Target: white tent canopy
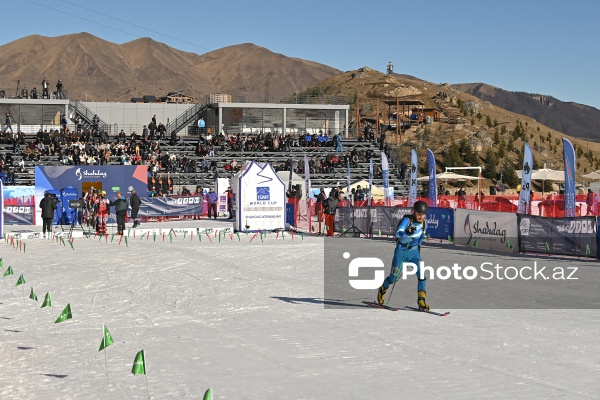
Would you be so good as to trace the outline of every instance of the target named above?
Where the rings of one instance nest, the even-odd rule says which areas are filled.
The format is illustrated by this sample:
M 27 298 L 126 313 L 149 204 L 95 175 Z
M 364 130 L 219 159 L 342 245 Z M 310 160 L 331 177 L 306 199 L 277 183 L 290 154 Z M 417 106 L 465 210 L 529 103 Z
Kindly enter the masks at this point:
M 584 178 L 595 180 L 600 180 L 600 170 L 598 170 L 581 176 Z
M 564 171 L 554 170 L 546 168 L 537 170 L 533 170 L 531 180 L 541 180 L 546 181 L 544 180 L 557 181 L 564 181 Z M 518 170 L 520 171 L 516 171 L 518 177 L 522 179 L 522 170 Z

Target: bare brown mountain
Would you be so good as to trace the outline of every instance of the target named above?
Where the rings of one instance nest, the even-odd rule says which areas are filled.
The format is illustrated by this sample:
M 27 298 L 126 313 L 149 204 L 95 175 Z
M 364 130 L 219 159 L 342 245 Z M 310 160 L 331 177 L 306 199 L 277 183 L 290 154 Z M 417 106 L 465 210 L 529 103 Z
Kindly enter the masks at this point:
M 162 96 L 171 91 L 182 91 L 195 98 L 213 93 L 288 95 L 314 85 L 331 76 L 339 74 L 339 70 L 318 63 L 285 56 L 252 44 L 243 44 L 231 46 L 200 55 L 178 50 L 148 38 L 143 38 L 120 45 L 98 38 L 86 32 L 56 37 L 34 35 L 0 46 L 0 56 L 4 61 L 0 67 L 0 86 L 10 96 L 14 95 L 18 81 L 29 90 L 36 86 L 40 90 L 42 78 L 46 77 L 52 86 L 61 78 L 71 98 L 95 101 L 127 101 L 131 98 L 146 95 Z
M 456 89 L 472 95 L 503 109 L 527 116 L 551 128 L 569 135 L 587 140 L 600 141 L 600 133 L 597 128 L 600 124 L 600 109 L 573 102 L 563 102 L 553 97 L 523 92 L 512 92 L 482 83 L 466 83 L 451 85 Z

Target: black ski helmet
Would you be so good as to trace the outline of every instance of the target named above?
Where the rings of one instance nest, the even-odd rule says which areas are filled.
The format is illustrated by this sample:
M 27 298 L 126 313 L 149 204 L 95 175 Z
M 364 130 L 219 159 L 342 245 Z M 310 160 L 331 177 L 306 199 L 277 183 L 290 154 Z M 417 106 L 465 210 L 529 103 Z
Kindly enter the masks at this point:
M 426 214 L 428 210 L 428 206 L 426 202 L 419 200 L 414 203 L 413 208 L 414 212 L 422 214 Z

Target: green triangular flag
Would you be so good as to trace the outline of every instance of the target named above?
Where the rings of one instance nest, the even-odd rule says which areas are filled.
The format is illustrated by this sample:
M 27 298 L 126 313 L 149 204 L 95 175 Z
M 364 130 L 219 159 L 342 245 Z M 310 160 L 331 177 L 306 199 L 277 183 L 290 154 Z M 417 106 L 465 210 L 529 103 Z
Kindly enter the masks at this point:
M 550 251 L 550 247 L 549 243 L 546 242 L 545 244 L 546 246 L 546 251 L 549 252 Z
M 0 258 L 0 268 L 4 267 L 3 266 L 3 258 Z
M 378 229 L 378 236 L 381 236 L 382 232 L 381 229 Z
M 145 375 L 146 374 L 145 367 L 145 362 L 144 351 L 142 350 L 137 353 L 137 354 L 134 361 L 132 369 L 132 374 L 141 374 Z
M 110 334 L 105 325 L 103 325 L 103 338 L 100 346 L 99 351 L 101 351 L 112 344 L 113 344 L 113 340 Z
M 204 400 L 213 400 L 212 390 L 210 387 L 205 393 L 203 399 Z
M 26 283 L 25 278 L 24 280 L 23 274 L 21 274 L 18 279 L 15 286 L 18 286 L 22 284 Z
M 586 256 L 590 256 L 591 250 L 590 251 L 590 246 L 588 245 L 586 245 Z
M 51 297 L 49 292 L 47 292 L 45 296 L 44 302 L 43 303 L 41 307 L 42 308 L 46 307 L 50 307 L 52 306 Z
M 37 303 L 38 299 L 37 296 L 34 292 L 33 287 L 31 287 L 31 292 L 29 298 L 36 301 Z
M 64 322 L 65 321 L 69 319 L 72 319 L 72 315 L 71 311 L 70 304 L 67 304 L 67 305 L 55 322 L 56 323 Z
M 4 277 L 11 275 L 15 274 L 14 273 L 10 265 L 5 272 L 3 276 Z
M 476 246 L 480 243 L 479 242 L 478 238 L 475 238 L 475 240 L 473 244 L 473 246 Z
M 448 241 L 453 243 L 454 241 L 453 237 L 452 236 L 448 236 Z
M 509 239 L 507 242 L 507 243 L 506 247 L 510 249 L 513 249 L 513 247 Z

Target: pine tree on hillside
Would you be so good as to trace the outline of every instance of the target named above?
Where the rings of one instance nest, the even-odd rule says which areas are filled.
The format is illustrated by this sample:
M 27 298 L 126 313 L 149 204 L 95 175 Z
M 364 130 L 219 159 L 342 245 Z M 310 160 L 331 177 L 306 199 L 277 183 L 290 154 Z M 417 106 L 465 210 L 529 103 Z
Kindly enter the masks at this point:
M 444 152 L 444 165 L 448 167 L 458 167 L 463 166 L 463 162 L 460 155 L 458 146 L 456 142 L 452 142 L 448 148 Z
M 510 187 L 515 188 L 521 183 L 516 173 L 514 165 L 509 159 L 504 159 L 503 164 L 502 162 L 501 169 L 503 178 L 503 182 Z
M 495 152 L 492 148 L 487 148 L 485 155 L 485 166 L 482 172 L 482 174 L 485 178 L 492 179 L 492 180 L 496 179 L 496 172 L 498 164 L 498 160 L 497 160 Z

